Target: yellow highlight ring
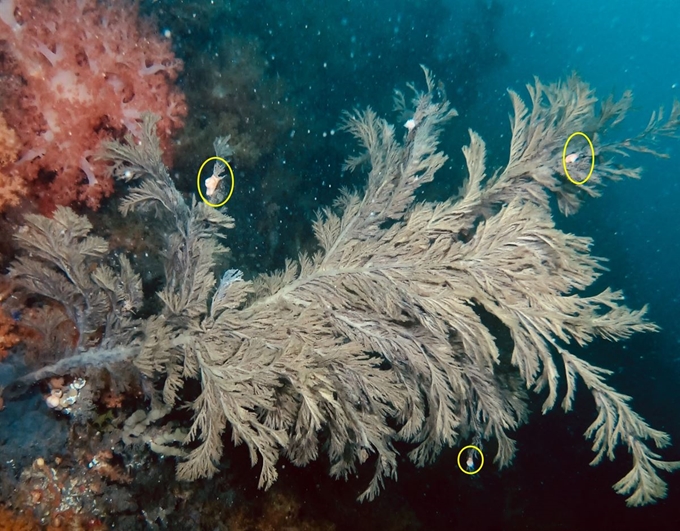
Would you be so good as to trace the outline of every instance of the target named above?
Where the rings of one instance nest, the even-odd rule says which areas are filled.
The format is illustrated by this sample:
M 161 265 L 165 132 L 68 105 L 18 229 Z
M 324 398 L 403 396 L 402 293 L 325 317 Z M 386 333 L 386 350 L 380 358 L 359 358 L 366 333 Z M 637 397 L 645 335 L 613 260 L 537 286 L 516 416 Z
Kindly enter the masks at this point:
M 209 206 L 216 208 L 220 207 L 227 203 L 230 199 L 234 190 L 235 184 L 235 180 L 234 173 L 232 169 L 227 161 L 220 157 L 214 156 L 216 157 L 211 157 L 205 160 L 201 166 L 198 172 L 197 179 L 197 188 L 200 196 L 203 201 Z M 225 200 L 219 204 L 215 204 L 208 201 L 203 194 L 200 181 L 202 172 L 206 164 L 213 160 L 218 160 L 224 164 L 228 168 L 231 178 L 231 189 Z
M 481 450 L 477 447 L 473 445 L 468 445 L 461 449 L 458 455 L 457 459 L 457 463 L 462 472 L 468 475 L 474 475 L 478 473 L 482 468 L 484 464 L 484 456 Z M 464 451 L 470 448 L 474 449 L 478 451 L 481 457 L 481 461 L 480 465 L 478 469 L 474 471 L 467 471 L 461 466 L 460 461 L 461 456 Z
M 586 183 L 591 176 L 593 172 L 595 163 L 595 155 L 593 143 L 590 139 L 585 133 L 581 132 L 575 132 L 569 136 L 564 146 L 562 160 L 564 170 L 566 175 L 570 182 L 577 185 L 582 185 Z M 569 174 L 566 164 L 566 154 L 568 145 L 572 138 L 578 135 L 583 136 L 587 141 L 590 147 L 591 153 L 592 154 L 591 161 L 591 167 L 589 172 L 587 176 L 584 180 L 580 181 L 575 181 Z

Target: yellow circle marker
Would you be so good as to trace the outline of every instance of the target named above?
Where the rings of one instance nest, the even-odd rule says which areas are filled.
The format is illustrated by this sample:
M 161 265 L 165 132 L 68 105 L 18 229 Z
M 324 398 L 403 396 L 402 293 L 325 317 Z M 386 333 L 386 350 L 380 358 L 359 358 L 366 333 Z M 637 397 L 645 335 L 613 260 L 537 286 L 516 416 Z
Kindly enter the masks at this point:
M 461 449 L 458 455 L 457 459 L 457 463 L 462 472 L 468 475 L 474 475 L 478 473 L 482 468 L 484 464 L 484 456 L 481 450 L 477 447 L 473 445 L 468 445 Z M 472 471 L 468 471 L 464 469 L 461 465 L 460 460 L 462 453 L 468 449 L 474 449 L 479 453 L 481 457 L 481 461 L 480 465 L 476 470 Z
M 199 170 L 197 176 L 197 188 L 200 196 L 203 201 L 209 206 L 216 208 L 220 207 L 227 203 L 230 199 L 234 190 L 235 184 L 235 180 L 234 173 L 231 167 L 227 161 L 220 157 L 215 156 L 209 158 L 204 161 Z M 213 160 L 218 160 L 224 164 L 228 168 L 231 178 L 231 187 L 230 191 L 225 200 L 218 204 L 212 203 L 207 200 L 203 193 L 201 189 L 201 174 L 206 164 Z
M 585 133 L 581 132 L 575 132 L 569 136 L 564 146 L 562 160 L 564 170 L 566 175 L 570 182 L 577 185 L 582 185 L 586 183 L 593 173 L 595 161 L 595 155 L 593 143 L 590 139 Z M 566 154 L 568 145 L 572 138 L 578 135 L 583 136 L 587 141 L 589 145 L 591 152 L 591 167 L 589 172 L 587 176 L 584 180 L 580 181 L 575 181 L 570 175 L 567 168 L 566 161 Z

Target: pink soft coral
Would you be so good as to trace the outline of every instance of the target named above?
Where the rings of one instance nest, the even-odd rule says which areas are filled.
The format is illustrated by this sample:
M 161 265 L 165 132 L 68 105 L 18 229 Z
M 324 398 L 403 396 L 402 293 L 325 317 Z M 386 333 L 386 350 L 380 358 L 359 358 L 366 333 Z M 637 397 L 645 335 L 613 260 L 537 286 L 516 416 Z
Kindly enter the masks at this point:
M 23 182 L 14 175 L 9 172 L 5 171 L 5 168 L 13 165 L 17 158 L 20 146 L 19 140 L 15 132 L 9 128 L 2 114 L 0 114 L 0 214 L 7 206 L 15 206 L 19 203 L 20 197 L 25 194 Z
M 145 110 L 162 116 L 158 129 L 166 146 L 170 134 L 182 125 L 186 110 L 183 94 L 172 85 L 183 65 L 171 51 L 170 42 L 154 32 L 149 24 L 139 20 L 137 5 L 124 0 L 114 0 L 104 5 L 94 0 L 0 0 L 0 68 L 5 75 L 4 113 L 9 124 L 19 135 L 22 149 L 15 168 L 29 184 L 29 192 L 45 212 L 57 205 L 83 204 L 96 210 L 102 198 L 111 194 L 114 185 L 95 156 L 101 140 L 117 137 L 128 131 L 137 133 L 137 120 Z

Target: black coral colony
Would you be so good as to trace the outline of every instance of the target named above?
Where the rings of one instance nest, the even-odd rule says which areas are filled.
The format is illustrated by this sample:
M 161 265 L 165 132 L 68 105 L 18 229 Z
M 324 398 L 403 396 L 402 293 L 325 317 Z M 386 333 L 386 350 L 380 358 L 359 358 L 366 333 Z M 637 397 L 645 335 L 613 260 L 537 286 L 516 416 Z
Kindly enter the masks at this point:
M 215 277 L 216 256 L 226 250 L 221 242 L 233 219 L 199 202 L 186 203 L 164 167 L 152 117 L 145 117 L 142 142 L 110 143 L 107 154 L 119 179 L 136 183 L 120 207 L 123 214 L 152 213 L 166 221 L 165 284 L 159 295 L 163 309 L 147 319 L 137 319 L 133 311 L 141 302 L 141 282 L 123 256 L 115 267 L 103 264 L 107 243 L 92 236 L 87 220 L 62 207 L 52 220 L 30 215 L 17 239 L 26 252 L 13 266 L 11 275 L 25 288 L 62 302 L 84 338 L 64 359 L 23 380 L 30 381 L 84 366 L 124 361 L 158 384 L 166 411 L 183 405 L 185 382 L 197 379 L 201 392 L 190 404 L 194 416 L 176 473 L 184 480 L 216 474 L 228 426 L 235 444 L 246 443 L 252 463 L 262 460 L 259 485 L 267 489 L 277 478 L 276 463 L 282 455 L 297 465 L 306 465 L 326 449 L 333 477 L 345 477 L 369 459 L 376 469 L 360 500 L 373 499 L 397 470 L 396 440 L 413 443 L 409 458 L 419 466 L 433 461 L 444 447 L 496 439 L 498 467 L 510 465 L 516 446 L 508 434 L 527 421 L 529 393 L 547 390 L 543 413 L 553 408 L 558 400 L 558 381 L 562 373 L 567 387 L 560 406 L 570 411 L 579 379 L 593 396 L 598 415 L 585 434 L 593 443 L 595 465 L 622 443 L 633 456 L 633 469 L 613 487 L 632 505 L 644 505 L 666 496 L 666 485 L 657 472 L 680 468 L 680 463 L 663 461 L 647 445 L 667 446 L 668 435 L 649 426 L 629 405 L 630 399 L 605 383 L 608 372 L 577 357 L 578 350 L 598 337 L 613 341 L 657 329 L 641 311 L 623 307 L 621 293 L 607 289 L 593 296 L 581 295 L 605 268 L 590 253 L 591 240 L 557 230 L 551 216 L 550 197 L 554 195 L 563 214 L 573 213 L 587 196 L 596 196 L 608 180 L 638 176 L 639 170 L 620 167 L 614 157 L 632 150 L 652 152 L 655 135 L 675 136 L 680 120 L 677 104 L 666 121 L 656 114 L 645 131 L 635 138 L 607 144 L 606 132 L 623 118 L 631 103 L 630 94 L 598 104 L 592 89 L 575 76 L 559 84 L 529 86 L 530 106 L 511 90 L 514 111 L 510 157 L 506 168 L 489 173 L 485 165 L 485 142 L 473 131 L 464 150 L 469 175 L 457 198 L 439 202 L 415 203 L 415 190 L 432 179 L 448 158 L 437 148 L 441 126 L 456 114 L 426 69 L 427 91 L 415 91 L 410 103 L 400 94 L 396 103 L 408 115 L 407 128 L 396 128 L 370 110 L 346 114 L 344 128 L 356 138 L 364 151 L 346 162 L 349 169 L 368 164 L 368 183 L 362 192 L 344 191 L 332 207 L 322 209 L 314 225 L 319 251 L 288 261 L 285 270 L 247 282 L 236 269 Z M 582 187 L 569 183 L 562 170 L 561 155 L 566 138 L 575 131 L 589 131 L 598 161 L 591 178 Z M 587 155 L 570 160 L 570 175 L 582 181 L 591 165 Z M 512 338 L 512 347 L 501 349 L 485 313 Z M 105 333 L 99 342 L 86 340 L 103 324 Z

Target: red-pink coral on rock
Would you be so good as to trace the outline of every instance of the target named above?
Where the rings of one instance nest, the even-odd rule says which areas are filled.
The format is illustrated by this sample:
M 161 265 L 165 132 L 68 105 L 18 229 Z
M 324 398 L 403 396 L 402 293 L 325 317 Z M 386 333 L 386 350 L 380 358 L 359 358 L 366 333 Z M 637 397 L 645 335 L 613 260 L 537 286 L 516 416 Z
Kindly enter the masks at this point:
M 186 112 L 184 96 L 173 84 L 183 64 L 172 53 L 169 40 L 157 34 L 149 23 L 139 19 L 137 5 L 124 0 L 113 0 L 105 4 L 92 0 L 0 0 L 0 72 L 6 80 L 1 102 L 8 123 L 19 135 L 22 147 L 16 167 L 28 185 L 29 193 L 39 204 L 43 212 L 50 211 L 57 205 L 84 204 L 96 210 L 102 198 L 111 194 L 114 185 L 103 169 L 103 163 L 94 158 L 101 140 L 117 137 L 128 131 L 135 134 L 138 127 L 137 120 L 143 112 L 150 111 L 161 116 L 158 129 L 166 148 L 170 134 L 181 126 Z
M 25 192 L 23 182 L 17 179 L 14 175 L 4 172 L 4 167 L 14 164 L 17 158 L 20 145 L 18 138 L 15 132 L 9 128 L 4 117 L 0 112 L 0 214 L 8 206 L 16 206 L 19 202 L 20 198 Z

